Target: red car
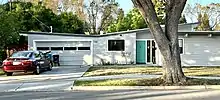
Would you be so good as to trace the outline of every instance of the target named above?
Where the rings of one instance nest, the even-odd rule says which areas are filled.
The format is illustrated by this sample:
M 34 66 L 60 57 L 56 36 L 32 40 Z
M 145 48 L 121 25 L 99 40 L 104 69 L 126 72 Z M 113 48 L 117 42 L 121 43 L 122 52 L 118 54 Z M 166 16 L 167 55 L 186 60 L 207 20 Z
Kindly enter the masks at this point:
M 38 51 L 19 51 L 17 52 L 12 54 L 12 56 L 3 61 L 2 67 L 4 72 L 5 72 L 7 76 L 13 76 L 11 75 L 15 72 L 32 72 L 37 75 L 40 74 L 41 71 L 46 69 L 47 70 L 52 70 L 52 65 L 49 59 L 47 59 L 45 55 L 42 52 Z

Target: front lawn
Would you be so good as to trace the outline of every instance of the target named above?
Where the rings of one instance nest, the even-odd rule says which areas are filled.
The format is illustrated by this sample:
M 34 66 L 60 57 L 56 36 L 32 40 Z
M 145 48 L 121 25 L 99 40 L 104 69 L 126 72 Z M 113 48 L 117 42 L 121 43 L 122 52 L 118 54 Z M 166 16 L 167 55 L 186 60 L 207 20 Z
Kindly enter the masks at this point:
M 92 67 L 84 74 L 84 78 L 86 76 L 98 76 L 113 75 L 130 74 L 157 74 L 161 75 L 162 73 L 162 68 L 160 67 L 142 67 L 138 66 L 130 67 L 123 66 L 113 67 L 113 66 L 108 67 L 104 66 L 106 67 Z M 189 68 L 183 68 L 183 70 L 186 76 L 220 76 L 220 67 L 189 67 L 191 68 L 187 67 Z
M 168 86 L 172 84 L 165 84 L 165 83 L 162 79 L 158 78 L 155 79 L 122 79 L 106 80 L 93 80 L 88 81 L 78 80 L 74 82 L 74 86 L 163 86 L 168 85 Z M 182 84 L 178 84 L 182 86 L 199 85 L 220 85 L 220 80 L 203 79 L 188 79 L 187 82 L 186 82 Z

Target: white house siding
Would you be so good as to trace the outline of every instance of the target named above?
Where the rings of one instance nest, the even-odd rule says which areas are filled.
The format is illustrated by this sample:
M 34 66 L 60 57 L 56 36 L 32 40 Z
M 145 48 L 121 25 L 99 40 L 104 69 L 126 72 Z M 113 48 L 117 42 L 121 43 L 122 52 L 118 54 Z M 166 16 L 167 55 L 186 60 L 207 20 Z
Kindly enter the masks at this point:
M 113 35 L 112 36 L 100 37 L 92 42 L 94 42 L 94 53 L 93 51 L 94 63 L 95 65 L 103 63 L 100 61 L 103 60 L 106 62 L 110 62 L 112 64 L 117 64 L 115 63 L 122 64 L 126 64 L 126 62 L 129 63 L 132 61 L 132 62 L 136 62 L 136 33 L 128 33 L 130 34 Z M 125 58 L 124 56 L 123 58 L 121 51 L 108 51 L 108 40 L 125 40 L 125 51 L 123 51 L 131 54 Z M 126 60 L 127 58 L 127 62 Z
M 216 36 L 208 37 L 208 35 L 199 35 L 199 32 L 198 35 L 189 35 L 189 37 L 178 36 L 184 40 L 183 54 L 181 54 L 182 65 L 185 66 L 220 66 L 220 36 Z M 146 31 L 146 33 L 142 32 L 143 33 L 137 33 L 137 39 L 153 39 L 152 35 Z M 161 54 L 158 50 L 157 58 L 158 57 L 157 65 L 162 65 L 162 59 Z M 186 31 L 188 30 L 181 29 L 182 31 Z M 187 27 L 185 28 L 187 29 Z
M 220 36 L 214 36 L 210 38 L 209 39 L 208 35 L 198 36 L 200 35 L 196 35 L 192 36 L 187 37 L 189 38 L 184 38 L 184 54 L 180 55 L 182 56 L 182 64 L 185 66 L 219 66 L 220 64 Z
M 197 24 L 184 24 L 186 25 L 183 24 L 178 26 L 178 31 L 180 32 L 189 31 L 187 32 L 192 31 L 195 29 L 193 28 L 197 26 Z
M 101 64 L 101 60 L 104 60 L 105 62 L 109 62 L 112 64 L 116 64 L 116 63 L 120 64 L 124 64 L 132 62 L 136 63 L 136 33 L 130 33 L 128 34 L 114 35 L 98 37 L 82 37 L 64 36 L 45 35 L 29 35 L 28 38 L 28 43 L 30 47 L 34 47 L 34 41 L 38 40 L 39 41 L 43 41 L 47 40 L 47 42 L 40 42 L 44 44 L 43 45 L 47 46 L 51 45 L 52 46 L 58 46 L 67 44 L 61 41 L 67 41 L 71 40 L 72 41 L 77 40 L 75 41 L 84 40 L 91 40 L 91 53 L 92 55 L 87 56 L 86 62 L 91 62 L 88 64 L 98 65 L 96 64 Z M 123 52 L 130 53 L 126 58 L 122 56 L 122 55 L 121 51 L 108 51 L 108 40 L 125 40 L 125 51 Z M 65 57 L 65 61 L 70 60 L 70 56 L 67 60 Z M 50 42 L 50 40 L 53 40 L 53 42 Z M 36 46 L 38 45 L 42 45 L 40 44 L 36 44 Z M 62 52 L 61 55 L 65 53 L 63 52 Z M 74 54 L 75 53 L 71 54 L 74 55 Z M 63 64 L 65 63 L 64 61 Z M 57 41 L 54 41 L 55 40 Z M 62 56 L 61 57 L 62 59 Z

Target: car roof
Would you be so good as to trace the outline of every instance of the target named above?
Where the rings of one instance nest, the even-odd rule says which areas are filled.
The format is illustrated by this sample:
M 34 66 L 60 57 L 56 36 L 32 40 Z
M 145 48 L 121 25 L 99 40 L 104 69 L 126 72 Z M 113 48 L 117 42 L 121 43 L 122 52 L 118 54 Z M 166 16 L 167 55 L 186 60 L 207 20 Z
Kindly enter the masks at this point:
M 41 51 L 32 51 L 34 50 L 30 51 L 32 50 L 28 50 L 26 51 L 17 51 L 20 52 L 26 52 L 35 53 L 39 53 Z

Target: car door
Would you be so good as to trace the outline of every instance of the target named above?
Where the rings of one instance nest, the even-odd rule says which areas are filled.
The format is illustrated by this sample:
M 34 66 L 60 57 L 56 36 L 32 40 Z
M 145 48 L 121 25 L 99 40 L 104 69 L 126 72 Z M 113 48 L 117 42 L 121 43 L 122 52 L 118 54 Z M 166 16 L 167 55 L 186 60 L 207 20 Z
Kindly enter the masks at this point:
M 45 67 L 43 68 L 47 68 L 48 67 L 50 63 L 48 59 L 46 57 L 41 51 L 40 54 L 40 55 L 42 59 L 42 62 L 44 62 L 43 66 Z
M 34 52 L 35 58 L 37 62 L 40 66 L 42 68 L 46 67 L 45 66 L 45 63 L 42 57 L 39 52 L 35 52 L 35 54 Z

